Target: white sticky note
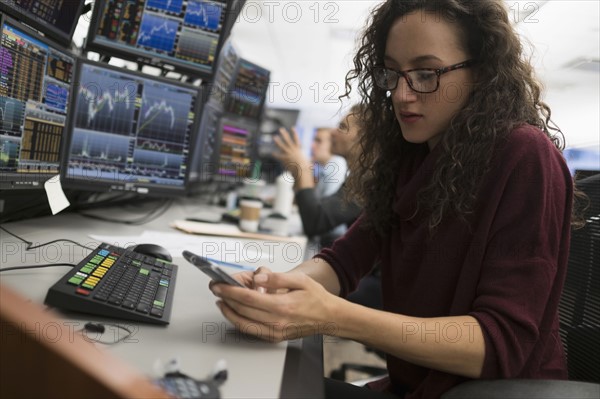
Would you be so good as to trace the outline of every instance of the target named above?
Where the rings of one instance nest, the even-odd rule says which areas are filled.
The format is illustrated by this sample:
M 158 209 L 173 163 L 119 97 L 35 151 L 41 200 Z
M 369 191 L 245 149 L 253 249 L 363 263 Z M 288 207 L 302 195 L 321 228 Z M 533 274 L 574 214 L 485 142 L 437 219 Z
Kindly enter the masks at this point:
M 45 182 L 44 185 L 48 199 L 49 204 L 53 215 L 57 214 L 69 206 L 70 204 L 63 191 L 60 180 L 60 175 L 56 175 Z

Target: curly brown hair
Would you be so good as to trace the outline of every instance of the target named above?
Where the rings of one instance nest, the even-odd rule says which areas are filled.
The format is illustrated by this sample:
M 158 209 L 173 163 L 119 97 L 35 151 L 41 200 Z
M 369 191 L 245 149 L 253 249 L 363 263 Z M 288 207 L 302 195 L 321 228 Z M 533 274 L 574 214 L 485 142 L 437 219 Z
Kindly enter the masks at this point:
M 429 212 L 429 230 L 434 230 L 446 215 L 451 214 L 465 221 L 472 211 L 482 177 L 489 170 L 491 156 L 497 142 L 508 135 L 516 126 L 526 123 L 537 127 L 547 135 L 560 151 L 564 146 L 564 136 L 550 120 L 551 110 L 541 99 L 541 86 L 535 78 L 532 64 L 523 57 L 523 47 L 511 24 L 503 0 L 387 0 L 373 11 L 364 30 L 354 62 L 354 68 L 346 75 L 346 92 L 342 97 L 350 96 L 352 81 L 357 80 L 361 103 L 369 112 L 358 117 L 364 124 L 360 139 L 361 153 L 347 184 L 353 198 L 364 207 L 368 222 L 380 234 L 385 235 L 398 221 L 392 209 L 398 170 L 403 158 L 415 146 L 404 139 L 392 107 L 392 101 L 385 91 L 374 84 L 373 67 L 383 65 L 387 37 L 392 24 L 399 18 L 414 11 L 431 12 L 450 21 L 456 21 L 462 28 L 465 48 L 475 62 L 477 80 L 465 105 L 454 117 L 438 145 L 443 146 L 430 183 L 419 192 L 418 205 Z

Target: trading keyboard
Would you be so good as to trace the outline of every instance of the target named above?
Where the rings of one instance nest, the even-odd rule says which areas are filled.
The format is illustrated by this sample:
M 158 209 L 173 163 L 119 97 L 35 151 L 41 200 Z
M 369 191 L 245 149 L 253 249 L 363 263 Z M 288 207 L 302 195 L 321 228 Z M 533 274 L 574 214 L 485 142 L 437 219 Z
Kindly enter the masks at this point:
M 61 309 L 130 320 L 158 324 L 169 324 L 177 271 L 177 266 L 162 260 L 126 249 L 102 243 L 94 251 L 50 288 L 45 299 L 45 304 Z

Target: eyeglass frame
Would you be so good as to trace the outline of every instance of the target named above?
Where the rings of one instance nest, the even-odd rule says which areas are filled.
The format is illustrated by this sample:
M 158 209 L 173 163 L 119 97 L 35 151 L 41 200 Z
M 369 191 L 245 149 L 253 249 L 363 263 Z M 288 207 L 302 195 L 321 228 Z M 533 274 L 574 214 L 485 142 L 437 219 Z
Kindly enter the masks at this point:
M 386 70 L 395 73 L 397 77 L 395 81 L 396 82 L 393 88 L 386 88 L 379 86 L 376 79 L 374 79 L 375 85 L 380 88 L 389 91 L 395 90 L 398 86 L 398 82 L 401 77 L 405 79 L 410 88 L 416 93 L 427 94 L 436 92 L 439 88 L 440 84 L 440 77 L 445 73 L 464 68 L 466 68 L 472 65 L 476 62 L 474 59 L 469 59 L 452 65 L 440 68 L 418 68 L 402 71 L 397 70 L 383 66 L 377 66 L 372 68 L 373 74 L 374 76 L 376 70 Z M 435 72 L 437 79 L 435 90 L 425 92 L 417 90 L 414 88 L 412 83 L 407 74 L 416 71 L 431 71 Z

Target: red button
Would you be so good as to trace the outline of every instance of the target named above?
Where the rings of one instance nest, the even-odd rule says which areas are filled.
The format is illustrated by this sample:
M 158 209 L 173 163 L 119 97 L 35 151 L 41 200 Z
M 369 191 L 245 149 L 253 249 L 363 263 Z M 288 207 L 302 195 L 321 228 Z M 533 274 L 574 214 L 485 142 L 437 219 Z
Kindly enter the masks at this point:
M 91 292 L 87 290 L 82 288 L 77 288 L 76 290 L 76 294 L 77 293 L 81 295 L 88 296 L 90 293 Z

